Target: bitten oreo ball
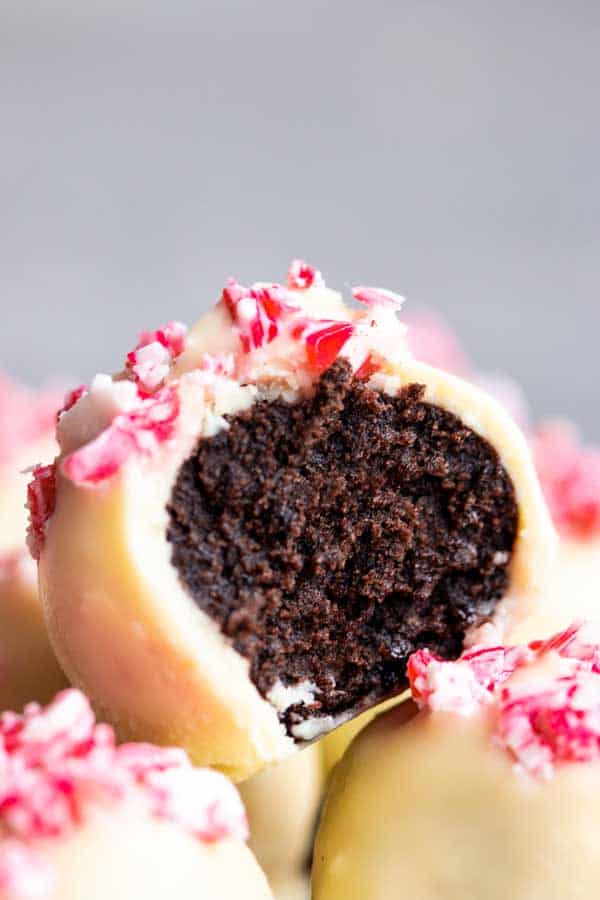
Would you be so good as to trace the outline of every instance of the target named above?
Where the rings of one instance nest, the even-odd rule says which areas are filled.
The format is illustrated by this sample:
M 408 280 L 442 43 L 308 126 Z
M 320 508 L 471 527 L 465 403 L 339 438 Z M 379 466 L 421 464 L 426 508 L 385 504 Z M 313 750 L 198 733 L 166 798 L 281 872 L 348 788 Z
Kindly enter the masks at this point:
M 448 658 L 460 654 L 467 629 L 490 617 L 508 585 L 508 569 L 516 537 L 518 517 L 514 489 L 494 449 L 450 413 L 423 401 L 424 387 L 410 384 L 394 398 L 373 390 L 353 375 L 349 363 L 340 359 L 321 376 L 312 395 L 294 404 L 280 399 L 260 402 L 229 420 L 227 428 L 201 442 L 179 471 L 168 509 L 171 520 L 167 535 L 173 546 L 172 560 L 195 603 L 215 621 L 250 665 L 250 677 L 264 697 L 286 693 L 287 684 L 303 684 L 306 697 L 282 710 L 281 720 L 289 734 L 298 739 L 312 739 L 350 711 L 358 711 L 404 685 L 408 654 L 426 642 Z
M 503 629 L 535 608 L 554 548 L 554 535 L 525 439 L 503 409 L 479 389 L 417 361 L 409 353 L 397 294 L 377 288 L 354 288 L 358 308 L 347 307 L 313 267 L 295 261 L 285 285 L 227 283 L 219 303 L 189 332 L 178 322 L 142 335 L 118 377 L 100 376 L 74 396 L 58 420 L 59 457 L 46 476 L 52 484 L 48 504 L 34 509 L 31 526 L 40 560 L 40 578 L 52 641 L 68 674 L 124 736 L 183 745 L 198 763 L 218 766 L 238 779 L 246 777 L 405 688 L 408 656 L 426 645 L 451 660 L 483 629 Z

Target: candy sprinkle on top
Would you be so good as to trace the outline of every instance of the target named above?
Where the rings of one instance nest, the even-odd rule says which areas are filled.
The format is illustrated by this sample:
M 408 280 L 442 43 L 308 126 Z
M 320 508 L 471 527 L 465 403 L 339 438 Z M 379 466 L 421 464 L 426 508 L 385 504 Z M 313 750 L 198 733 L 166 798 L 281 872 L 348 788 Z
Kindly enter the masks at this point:
M 28 485 L 27 492 L 27 505 L 29 513 L 29 525 L 27 531 L 27 542 L 31 555 L 35 560 L 39 560 L 44 542 L 47 522 L 54 511 L 56 498 L 56 468 L 54 463 L 47 465 L 37 465 L 32 472 L 32 478 Z
M 157 330 L 144 332 L 140 336 L 138 343 L 134 349 L 127 354 L 126 363 L 126 369 L 131 372 L 140 392 L 150 394 L 163 384 L 170 371 L 172 363 L 180 356 L 184 349 L 187 327 L 182 323 L 175 321 L 171 321 Z
M 443 661 L 426 650 L 417 651 L 409 660 L 408 673 L 413 697 L 420 709 L 432 712 L 448 712 L 468 716 L 487 706 L 494 722 L 493 740 L 508 752 L 519 769 L 539 778 L 549 778 L 560 763 L 589 762 L 600 760 L 600 637 L 590 625 L 576 623 L 548 640 L 536 641 L 521 647 L 478 647 L 465 652 L 456 662 Z M 517 671 L 536 666 L 546 659 L 555 661 L 552 670 L 540 667 L 531 679 L 512 680 Z
M 121 804 L 133 795 L 141 801 L 148 814 L 177 824 L 203 842 L 212 843 L 229 837 L 245 840 L 248 834 L 246 815 L 238 792 L 225 776 L 207 769 L 194 768 L 183 750 L 176 748 L 161 748 L 146 744 L 116 744 L 113 731 L 109 726 L 96 723 L 88 701 L 78 690 L 62 691 L 45 709 L 31 703 L 21 716 L 11 711 L 0 716 L 0 887 L 21 887 L 20 896 L 37 896 L 32 887 L 47 887 L 50 875 L 36 853 L 36 839 L 57 839 L 84 825 L 96 805 Z
M 325 287 L 320 271 L 300 260 L 294 260 L 288 272 L 287 285 L 258 283 L 246 288 L 234 279 L 229 279 L 222 293 L 222 301 L 231 316 L 233 328 L 238 332 L 242 353 L 249 355 L 279 339 L 286 339 L 289 352 L 303 351 L 305 367 L 314 372 L 321 372 L 333 363 L 342 352 L 346 355 L 354 370 L 362 372 L 368 358 L 371 373 L 377 370 L 375 358 L 371 356 L 368 338 L 369 328 L 379 318 L 389 323 L 389 314 L 400 310 L 404 299 L 397 294 L 381 288 L 359 287 L 352 289 L 353 296 L 368 307 L 369 312 L 341 319 L 325 319 L 310 314 L 310 305 L 302 306 L 298 298 L 298 292 L 314 287 Z
M 545 496 L 557 528 L 565 536 L 582 540 L 600 537 L 600 449 L 585 447 L 580 443 L 576 428 L 563 421 L 550 421 L 538 427 L 533 437 L 533 448 L 536 465 Z
M 360 302 L 371 308 L 388 309 L 399 311 L 402 307 L 405 299 L 396 293 L 386 289 L 363 286 L 357 286 L 352 289 L 352 294 L 355 299 Z
M 312 288 L 325 289 L 320 272 L 300 259 L 292 261 L 285 285 L 260 282 L 247 287 L 230 277 L 221 293 L 220 306 L 228 313 L 230 330 L 237 338 L 237 346 L 223 354 L 194 356 L 191 372 L 184 364 L 174 375 L 173 364 L 185 352 L 187 327 L 175 320 L 158 329 L 142 333 L 135 348 L 127 354 L 124 370 L 116 379 L 97 375 L 89 389 L 83 386 L 68 394 L 60 414 L 59 436 L 75 438 L 70 441 L 61 439 L 63 455 L 58 464 L 61 474 L 77 484 L 92 487 L 114 476 L 131 457 L 152 457 L 160 446 L 178 434 L 182 386 L 195 382 L 209 391 L 225 378 L 246 385 L 273 377 L 279 384 L 287 373 L 293 387 L 305 386 L 343 355 L 359 378 L 368 378 L 381 368 L 381 345 L 393 341 L 396 348 L 403 345 L 404 329 L 398 322 L 398 333 L 393 331 L 393 320 L 403 301 L 396 293 L 377 288 L 356 288 L 353 295 L 369 308 L 347 312 L 339 302 L 340 318 L 336 318 L 336 301 L 326 307 L 334 313 L 325 319 L 319 315 L 319 302 L 311 314 L 312 295 L 301 296 Z M 31 520 L 30 543 L 34 555 L 39 556 L 51 498 L 40 490 L 51 485 L 39 470 L 30 489 Z
M 325 283 L 320 272 L 304 261 L 296 258 L 292 262 L 288 271 L 287 281 L 289 289 L 305 290 L 314 287 L 324 287 Z
M 66 393 L 62 407 L 58 410 L 56 418 L 59 419 L 62 414 L 69 411 L 88 390 L 87 385 L 82 384 Z
M 62 464 L 62 472 L 75 483 L 88 486 L 96 484 L 114 475 L 131 455 L 136 454 L 143 456 L 151 455 L 159 445 L 173 437 L 180 406 L 179 394 L 175 385 L 169 384 L 148 397 L 140 396 L 135 407 L 116 416 L 108 427 L 96 438 L 67 457 Z
M 283 323 L 300 314 L 300 308 L 295 302 L 290 292 L 281 286 L 275 284 L 269 285 L 257 284 L 246 288 L 233 279 L 229 279 L 222 293 L 222 299 L 230 314 L 233 324 L 237 328 L 243 352 L 248 353 L 272 342 L 280 333 Z

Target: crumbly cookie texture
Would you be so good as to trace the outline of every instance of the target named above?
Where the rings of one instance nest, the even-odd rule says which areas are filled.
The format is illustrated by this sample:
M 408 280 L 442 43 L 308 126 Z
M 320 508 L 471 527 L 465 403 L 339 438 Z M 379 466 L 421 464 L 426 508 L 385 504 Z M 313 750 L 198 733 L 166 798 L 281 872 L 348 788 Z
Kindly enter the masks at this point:
M 384 900 L 409 896 L 430 900 L 442 896 L 448 900 L 503 900 L 552 900 L 592 896 L 600 874 L 600 864 L 594 839 L 600 824 L 596 798 L 600 777 L 600 646 L 597 626 L 576 624 L 550 638 L 519 646 L 481 646 L 470 649 L 457 662 L 440 661 L 424 650 L 411 658 L 410 673 L 413 699 L 380 716 L 358 736 L 334 771 L 314 851 L 313 896 L 317 900 Z
M 547 580 L 545 597 L 536 614 L 511 631 L 511 640 L 521 641 L 544 634 L 548 635 L 567 626 L 576 617 L 591 619 L 598 617 L 600 609 L 600 448 L 583 442 L 576 426 L 567 420 L 559 418 L 533 422 L 523 392 L 515 382 L 506 375 L 480 373 L 466 353 L 456 334 L 446 321 L 436 313 L 424 312 L 412 314 L 405 316 L 408 344 L 417 358 L 448 371 L 457 373 L 487 389 L 509 410 L 516 421 L 521 424 L 530 443 L 538 475 L 560 542 L 552 574 Z
M 593 619 L 600 614 L 600 451 L 596 447 L 583 444 L 575 426 L 564 419 L 548 419 L 534 425 L 522 390 L 509 376 L 479 373 L 452 328 L 436 311 L 408 312 L 402 318 L 407 327 L 407 339 L 411 351 L 417 359 L 467 379 L 485 388 L 508 409 L 513 417 L 524 429 L 531 446 L 538 476 L 560 541 L 551 576 L 547 578 L 544 599 L 534 614 L 510 629 L 510 639 L 518 642 L 542 635 L 549 635 L 568 626 L 574 617 Z M 362 728 L 372 720 L 377 711 L 371 710 L 324 738 L 325 771 L 330 771 Z
M 248 834 L 245 810 L 235 788 L 221 773 L 193 768 L 183 750 L 140 744 L 117 745 L 111 727 L 96 723 L 87 699 L 73 688 L 60 694 L 45 709 L 31 703 L 22 714 L 6 712 L 0 719 L 0 897 L 12 900 L 31 898 L 63 898 L 196 897 L 199 884 L 207 888 L 207 896 L 237 897 L 242 894 L 263 900 L 270 897 L 264 878 L 244 844 Z M 153 886 L 148 873 L 155 874 L 159 864 L 166 871 Z M 233 879 L 228 868 L 241 867 Z
M 142 335 L 117 377 L 100 376 L 70 397 L 57 422 L 60 453 L 53 465 L 36 470 L 30 489 L 30 547 L 39 560 L 40 581 L 51 637 L 65 671 L 125 737 L 184 745 L 198 763 L 216 765 L 240 779 L 292 753 L 296 744 L 314 740 L 379 701 L 404 689 L 406 657 L 426 639 L 443 655 L 456 656 L 481 625 L 502 629 L 536 605 L 554 548 L 554 535 L 525 439 L 503 409 L 479 389 L 413 359 L 399 313 L 403 300 L 392 291 L 362 286 L 352 289 L 356 307 L 347 306 L 312 266 L 293 262 L 285 285 L 227 283 L 218 304 L 189 332 L 177 321 Z M 498 545 L 484 547 L 482 521 Z M 360 516 L 356 505 L 367 498 L 370 516 Z

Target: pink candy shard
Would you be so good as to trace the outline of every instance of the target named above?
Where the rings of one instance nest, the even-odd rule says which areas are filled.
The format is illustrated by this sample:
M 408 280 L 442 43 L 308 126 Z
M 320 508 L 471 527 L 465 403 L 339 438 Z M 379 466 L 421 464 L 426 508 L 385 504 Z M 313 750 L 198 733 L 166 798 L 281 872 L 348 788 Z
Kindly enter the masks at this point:
M 380 362 L 371 354 L 369 353 L 354 374 L 357 379 L 362 380 L 368 380 L 373 375 L 380 370 L 381 366 Z
M 57 411 L 57 421 L 62 414 L 69 411 L 87 391 L 88 387 L 85 385 L 81 385 L 66 393 L 62 407 Z
M 144 332 L 140 335 L 136 349 L 140 349 L 155 342 L 167 349 L 172 359 L 176 359 L 183 351 L 185 347 L 185 341 L 187 333 L 187 326 L 181 322 L 175 321 L 171 321 L 155 331 L 148 331 Z
M 539 777 L 546 778 L 551 776 L 558 762 L 590 762 L 600 759 L 600 682 L 597 675 L 578 674 L 556 680 L 547 690 L 523 687 L 512 688 L 507 687 L 503 690 L 500 701 L 500 713 L 497 732 L 499 740 L 514 757 L 515 761 L 525 770 Z
M 398 312 L 402 307 L 404 303 L 404 298 L 398 294 L 389 290 L 380 288 L 363 286 L 352 287 L 352 294 L 355 299 L 373 309 L 390 309 Z
M 538 657 L 551 652 L 556 652 L 563 658 L 577 661 L 596 674 L 600 674 L 600 646 L 593 635 L 588 635 L 585 623 L 575 622 L 562 631 L 557 633 L 548 639 L 530 642 L 529 648 L 536 653 Z
M 415 652 L 409 659 L 407 671 L 413 698 L 421 708 L 449 711 L 469 714 L 486 701 L 499 685 L 508 680 L 518 666 L 531 658 L 532 654 L 527 648 L 496 647 L 476 647 L 464 653 L 459 660 L 453 662 L 442 660 L 426 649 Z
M 211 843 L 230 837 L 246 840 L 249 832 L 245 813 L 237 791 L 224 775 L 207 769 L 170 768 L 148 772 L 145 782 L 155 794 L 154 812 L 161 817 L 177 822 L 204 842 Z
M 282 321 L 300 313 L 300 309 L 293 301 L 289 293 L 281 285 L 255 285 L 249 288 L 243 286 L 234 279 L 229 279 L 222 293 L 222 298 L 238 331 L 244 353 L 258 349 L 274 340 L 279 335 Z
M 290 289 L 305 290 L 314 287 L 324 287 L 324 281 L 320 271 L 316 270 L 315 268 L 304 261 L 299 259 L 294 259 L 290 265 L 287 277 L 287 284 Z
M 566 536 L 581 540 L 591 539 L 600 536 L 600 449 L 583 447 L 579 442 L 576 430 L 566 422 L 552 421 L 539 426 L 533 437 L 533 451 L 538 472 L 547 501 L 555 523 L 560 532 Z
M 201 355 L 198 365 L 198 371 L 208 376 L 217 377 L 232 378 L 235 370 L 235 360 L 233 354 L 206 354 Z
M 255 285 L 248 289 L 231 278 L 223 291 L 222 298 L 238 331 L 243 352 L 250 353 L 273 341 L 285 330 L 290 339 L 295 342 L 304 342 L 309 366 L 317 371 L 322 371 L 333 363 L 346 343 L 355 334 L 355 326 L 349 322 L 318 319 L 305 315 L 291 293 L 280 285 Z M 291 288 L 304 289 L 320 283 L 317 271 L 298 260 L 292 263 L 288 279 Z
M 148 392 L 155 390 L 164 380 L 169 373 L 172 359 L 168 350 L 157 340 L 140 348 L 130 352 L 127 357 L 127 364 L 132 372 L 137 383 Z
M 56 499 L 56 480 L 55 463 L 48 465 L 38 465 L 33 469 L 32 478 L 27 489 L 27 504 L 29 512 L 29 524 L 27 534 L 27 543 L 33 559 L 39 560 L 45 537 L 46 525 L 54 510 Z
M 172 363 L 184 351 L 187 328 L 183 323 L 173 321 L 154 331 L 148 331 L 141 334 L 136 348 L 128 353 L 126 360 L 126 366 L 132 373 L 136 382 L 141 390 L 146 393 L 152 393 L 163 383 L 169 373 Z
M 341 322 L 331 322 L 323 327 L 308 334 L 306 338 L 306 348 L 309 364 L 318 371 L 324 371 L 336 360 L 344 346 L 353 335 L 355 330 L 351 323 Z
M 65 690 L 46 709 L 31 703 L 21 715 L 6 712 L 0 719 L 0 828 L 5 836 L 24 843 L 40 838 L 59 838 L 85 823 L 88 810 L 96 803 L 121 803 L 133 793 L 145 799 L 148 815 L 168 819 L 208 843 L 228 837 L 247 839 L 247 822 L 243 806 L 235 788 L 224 776 L 206 769 L 195 769 L 183 750 L 143 744 L 117 746 L 110 726 L 96 723 L 87 699 L 77 690 Z
M 544 778 L 551 776 L 557 763 L 600 761 L 600 645 L 584 624 L 576 623 L 547 640 L 535 641 L 524 647 L 479 647 L 466 652 L 455 662 L 444 661 L 423 649 L 409 659 L 408 672 L 413 698 L 421 709 L 471 715 L 486 704 L 495 709 L 495 741 L 508 751 L 518 766 L 534 776 Z M 554 675 L 545 675 L 542 669 L 539 679 L 529 682 L 510 682 L 516 671 L 535 664 L 552 653 L 559 661 Z
M 161 444 L 173 437 L 180 404 L 177 386 L 173 384 L 162 388 L 150 397 L 142 397 L 135 409 L 117 415 L 110 425 L 95 439 L 65 458 L 62 464 L 62 472 L 75 483 L 83 485 L 94 485 L 116 474 L 132 454 L 149 455 Z

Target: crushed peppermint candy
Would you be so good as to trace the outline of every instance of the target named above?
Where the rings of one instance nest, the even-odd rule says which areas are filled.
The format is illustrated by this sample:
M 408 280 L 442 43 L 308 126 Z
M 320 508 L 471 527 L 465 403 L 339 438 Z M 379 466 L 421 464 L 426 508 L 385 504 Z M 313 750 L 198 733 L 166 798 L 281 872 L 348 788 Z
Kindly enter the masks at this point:
M 161 445 L 173 437 L 180 407 L 178 386 L 175 381 L 148 397 L 141 395 L 135 408 L 116 415 L 111 424 L 92 441 L 69 455 L 62 461 L 61 470 L 67 477 L 77 484 L 91 486 L 99 483 L 116 474 L 126 461 L 134 454 L 149 456 Z
M 306 349 L 308 361 L 312 368 L 318 371 L 323 371 L 332 365 L 339 355 L 344 346 L 354 334 L 355 328 L 351 323 L 341 322 L 332 322 L 317 330 L 311 331 L 306 338 Z
M 184 349 L 187 327 L 182 323 L 173 320 L 157 330 L 144 332 L 140 336 L 138 343 L 134 349 L 128 353 L 126 360 L 126 369 L 132 373 L 134 380 L 142 392 L 149 394 L 156 390 L 163 384 L 169 373 L 173 362 L 180 356 Z
M 186 372 L 184 377 L 196 376 L 197 385 L 209 385 L 218 378 L 246 378 L 249 373 L 268 369 L 269 357 L 264 351 L 273 342 L 282 339 L 273 353 L 293 370 L 302 371 L 310 378 L 322 373 L 342 354 L 359 378 L 368 378 L 381 368 L 378 340 L 393 338 L 389 320 L 402 306 L 402 298 L 392 292 L 376 288 L 355 288 L 355 296 L 369 308 L 340 319 L 310 316 L 310 296 L 303 305 L 298 292 L 325 286 L 320 272 L 303 261 L 294 259 L 288 272 L 287 286 L 260 282 L 246 288 L 233 278 L 228 280 L 222 293 L 221 302 L 229 314 L 232 328 L 239 338 L 239 349 L 232 353 L 201 356 L 192 372 Z M 62 449 L 68 453 L 60 462 L 60 472 L 77 484 L 90 487 L 114 476 L 131 456 L 152 456 L 160 445 L 174 437 L 180 409 L 179 382 L 172 377 L 173 363 L 185 349 L 186 327 L 178 322 L 171 322 L 162 328 L 142 333 L 135 349 L 128 354 L 123 378 L 114 383 L 128 384 L 135 390 L 127 408 L 114 408 L 102 423 L 102 431 L 81 446 L 75 440 L 71 446 L 61 438 Z M 89 394 L 92 401 L 101 389 L 95 380 L 90 389 L 82 386 L 69 394 L 60 413 L 60 419 Z M 34 551 L 39 554 L 41 531 L 32 525 Z M 85 435 L 85 423 L 75 417 L 78 429 L 73 432 Z M 106 416 L 108 405 L 104 403 L 101 408 Z M 376 334 L 371 330 L 382 325 Z
M 169 372 L 171 363 L 171 356 L 168 350 L 160 343 L 156 341 L 128 353 L 127 363 L 131 370 L 137 383 L 149 392 L 157 388 L 165 379 Z
M 243 351 L 249 353 L 271 342 L 280 334 L 283 324 L 302 313 L 300 306 L 295 302 L 291 293 L 280 285 L 275 284 L 269 285 L 257 284 L 250 287 L 245 287 L 231 277 L 223 290 L 222 298 L 238 331 Z
M 27 544 L 33 558 L 38 561 L 44 544 L 47 522 L 54 511 L 56 499 L 56 468 L 54 463 L 35 466 L 32 472 L 32 479 L 27 486 L 27 505 L 29 513 L 29 523 L 27 531 Z
M 538 427 L 533 436 L 533 449 L 535 462 L 547 502 L 558 530 L 565 536 L 582 540 L 600 537 L 600 449 L 583 446 L 574 427 L 563 421 L 550 421 Z
M 305 290 L 315 287 L 324 287 L 325 285 L 321 272 L 317 270 L 303 260 L 295 259 L 290 265 L 287 277 L 287 284 L 290 289 Z
M 209 381 L 215 377 L 232 378 L 235 371 L 235 360 L 233 354 L 229 353 L 223 354 L 211 354 L 205 353 L 200 356 L 196 373 L 203 373 Z
M 206 843 L 213 843 L 229 837 L 245 841 L 248 835 L 247 818 L 238 792 L 225 776 L 212 770 L 194 768 L 185 752 L 177 748 L 162 748 L 147 744 L 116 744 L 113 728 L 96 722 L 88 701 L 78 690 L 71 689 L 61 692 L 45 709 L 36 704 L 27 705 L 22 715 L 10 712 L 0 716 L 0 820 L 3 839 L 0 843 L 0 888 L 9 887 L 22 897 L 45 896 L 51 874 L 36 853 L 35 839 L 60 838 L 81 827 L 95 804 L 118 804 L 133 796 L 141 799 L 148 815 L 173 822 Z
M 356 314 L 356 321 L 317 318 L 311 315 L 297 301 L 297 291 L 315 287 L 325 287 L 320 272 L 300 260 L 294 260 L 288 273 L 287 288 L 277 284 L 256 284 L 247 288 L 234 279 L 229 279 L 222 293 L 222 300 L 231 317 L 233 326 L 237 330 L 243 354 L 251 354 L 283 336 L 295 347 L 303 347 L 308 368 L 319 373 L 331 365 L 341 353 L 347 357 L 355 372 L 360 372 L 363 378 L 377 371 L 376 357 L 370 354 L 367 323 L 374 324 L 378 318 L 388 322 L 390 313 L 394 314 L 402 308 L 403 298 L 394 292 L 379 288 L 359 287 L 353 289 L 353 296 L 368 307 L 368 312 L 362 315 Z
M 172 359 L 176 359 L 182 353 L 185 348 L 185 341 L 187 333 L 187 325 L 178 321 L 171 321 L 155 331 L 149 331 L 143 332 L 140 336 L 136 349 L 140 349 L 155 342 L 161 344 L 169 353 Z
M 398 311 L 401 309 L 404 303 L 404 298 L 396 293 L 386 289 L 363 286 L 352 287 L 352 296 L 358 301 L 373 309 L 388 309 Z
M 56 417 L 58 421 L 62 415 L 72 409 L 82 396 L 88 392 L 88 386 L 83 384 L 71 390 L 65 395 L 62 407 L 58 411 Z
M 178 823 L 203 841 L 210 843 L 230 837 L 246 840 L 248 833 L 247 822 L 239 795 L 225 777 L 209 769 L 191 769 L 181 765 L 177 767 L 155 767 L 144 775 L 145 786 L 153 791 L 155 796 L 153 811 L 155 815 Z
M 470 716 L 481 704 L 490 700 L 497 686 L 508 680 L 518 666 L 531 661 L 535 657 L 528 647 L 483 646 L 470 649 L 454 662 L 443 660 L 426 649 L 416 651 L 409 659 L 407 672 L 413 697 L 419 707 L 437 711 L 451 711 Z
M 476 647 L 466 652 L 455 662 L 443 661 L 426 650 L 417 651 L 409 660 L 408 673 L 413 698 L 421 710 L 451 712 L 468 717 L 485 706 L 493 710 L 495 742 L 510 754 L 518 768 L 538 778 L 549 778 L 559 763 L 600 761 L 600 636 L 589 624 L 576 623 L 547 640 L 535 641 L 523 647 Z M 542 663 L 551 658 L 557 665 L 549 672 L 541 665 L 532 680 L 511 681 L 516 672 Z

